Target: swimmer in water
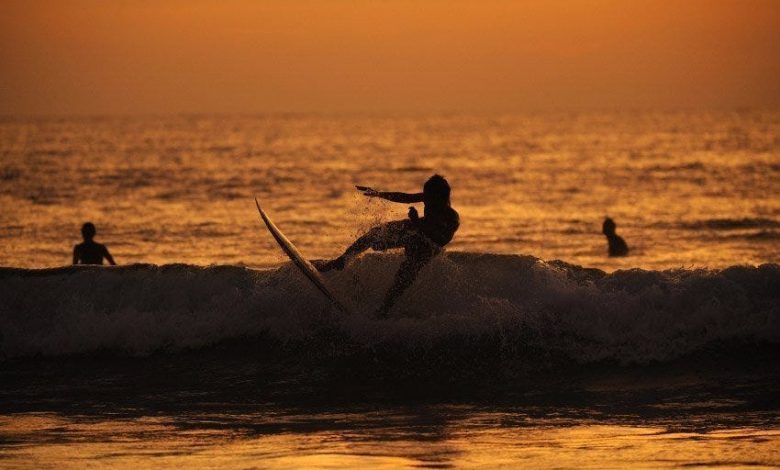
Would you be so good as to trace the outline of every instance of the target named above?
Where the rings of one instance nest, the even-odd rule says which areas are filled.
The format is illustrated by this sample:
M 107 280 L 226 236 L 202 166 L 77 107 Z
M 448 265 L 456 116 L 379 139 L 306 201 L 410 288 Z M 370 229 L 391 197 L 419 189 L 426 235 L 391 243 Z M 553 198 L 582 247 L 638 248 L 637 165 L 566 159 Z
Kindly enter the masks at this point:
M 610 257 L 614 257 L 627 256 L 629 249 L 624 239 L 616 234 L 616 224 L 611 218 L 607 217 L 604 221 L 602 230 L 608 241 L 608 253 Z
M 115 261 L 105 245 L 98 243 L 93 240 L 96 233 L 95 224 L 88 222 L 83 225 L 81 230 L 84 242 L 75 245 L 73 253 L 73 265 L 80 264 L 102 265 L 104 257 L 108 261 L 110 265 L 116 265 Z

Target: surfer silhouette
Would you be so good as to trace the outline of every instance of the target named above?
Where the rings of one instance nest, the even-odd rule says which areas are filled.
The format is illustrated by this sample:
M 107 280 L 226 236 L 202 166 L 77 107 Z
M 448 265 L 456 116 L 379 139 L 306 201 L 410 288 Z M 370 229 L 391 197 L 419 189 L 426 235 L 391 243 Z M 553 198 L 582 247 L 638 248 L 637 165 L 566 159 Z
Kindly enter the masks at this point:
M 359 238 L 339 257 L 330 261 L 317 263 L 317 268 L 321 271 L 344 268 L 347 262 L 369 248 L 379 252 L 395 248 L 404 248 L 405 257 L 401 265 L 378 313 L 381 316 L 386 316 L 396 300 L 413 282 L 421 269 L 451 241 L 459 226 L 459 215 L 450 205 L 450 186 L 446 179 L 439 175 L 433 175 L 425 182 L 422 193 L 383 192 L 362 186 L 355 187 L 367 197 L 377 197 L 393 202 L 409 204 L 424 202 L 424 216 L 420 218 L 417 210 L 410 206 L 407 219 L 389 222 L 375 226 Z
M 96 233 L 95 224 L 88 222 L 83 224 L 81 231 L 84 240 L 82 243 L 75 245 L 73 255 L 73 264 L 89 264 L 102 265 L 104 257 L 111 265 L 117 265 L 105 245 L 98 243 L 93 240 Z
M 610 257 L 623 256 L 627 256 L 629 249 L 624 239 L 616 234 L 616 223 L 610 218 L 608 217 L 604 220 L 602 229 L 603 233 L 606 237 L 608 242 L 608 253 Z

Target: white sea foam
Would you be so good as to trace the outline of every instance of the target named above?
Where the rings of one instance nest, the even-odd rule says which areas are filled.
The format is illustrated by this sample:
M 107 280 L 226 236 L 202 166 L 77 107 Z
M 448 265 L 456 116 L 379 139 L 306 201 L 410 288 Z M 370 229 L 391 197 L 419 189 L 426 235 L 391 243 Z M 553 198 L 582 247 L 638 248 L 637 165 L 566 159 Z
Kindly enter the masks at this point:
M 335 292 L 358 313 L 346 317 L 332 310 L 325 298 L 290 264 L 269 270 L 253 270 L 235 266 L 141 265 L 107 268 L 65 268 L 39 271 L 7 268 L 0 270 L 0 352 L 4 358 L 91 353 L 144 355 L 159 351 L 171 352 L 208 346 L 224 340 L 243 337 L 306 348 L 351 344 L 356 347 L 389 349 L 405 354 L 450 344 L 463 349 L 486 340 L 508 356 L 540 351 L 583 363 L 607 360 L 627 363 L 670 360 L 718 343 L 780 343 L 780 265 L 767 264 L 759 267 L 736 266 L 724 270 L 620 271 L 610 274 L 528 256 L 450 253 L 427 266 L 387 319 L 373 317 L 401 258 L 391 255 L 363 256 L 344 271 L 326 275 Z

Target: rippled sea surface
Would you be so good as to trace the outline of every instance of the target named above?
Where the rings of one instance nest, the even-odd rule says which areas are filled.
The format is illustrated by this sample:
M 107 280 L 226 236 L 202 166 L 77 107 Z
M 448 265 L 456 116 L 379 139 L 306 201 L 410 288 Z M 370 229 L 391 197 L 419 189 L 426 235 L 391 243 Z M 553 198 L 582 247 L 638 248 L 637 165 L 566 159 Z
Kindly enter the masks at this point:
M 780 124 L 780 112 L 711 113 L 553 113 L 483 116 L 195 116 L 0 120 L 0 468 L 68 469 L 237 468 L 780 468 Z M 374 316 L 401 260 L 398 254 L 363 256 L 341 271 L 326 273 L 325 282 L 355 314 L 342 316 L 285 258 L 258 218 L 254 196 L 309 258 L 331 258 L 374 223 L 406 217 L 407 207 L 364 198 L 353 185 L 416 192 L 433 172 L 448 177 L 462 225 L 447 253 L 431 261 L 385 319 Z M 83 222 L 92 220 L 121 267 L 67 266 Z M 600 224 L 608 214 L 632 249 L 627 258 L 608 258 Z
M 242 349 L 244 356 L 226 360 L 222 351 L 201 351 L 176 357 L 160 355 L 146 359 L 66 358 L 55 362 L 9 363 L 0 369 L 0 468 L 115 468 L 136 470 L 140 468 L 279 468 L 353 469 L 376 468 L 613 468 L 780 468 L 780 430 L 777 419 L 778 374 L 776 353 L 749 365 L 724 356 L 714 367 L 701 359 L 693 370 L 683 363 L 649 366 L 632 370 L 605 368 L 589 371 L 568 367 L 524 379 L 496 396 L 487 383 L 440 383 L 449 398 L 425 398 L 430 379 L 406 383 L 408 396 L 391 398 L 393 386 L 386 382 L 383 392 L 349 381 L 349 372 L 339 381 L 312 393 L 312 376 L 279 379 L 278 369 L 296 367 L 287 360 L 280 365 L 258 361 L 258 351 Z
M 4 119 L 0 124 L 0 266 L 41 267 L 68 264 L 81 224 L 89 219 L 98 225 L 98 240 L 107 244 L 119 262 L 272 265 L 284 259 L 259 221 L 252 198 L 256 195 L 274 219 L 304 253 L 313 258 L 333 258 L 355 237 L 375 222 L 406 217 L 407 206 L 367 200 L 352 187 L 357 183 L 385 190 L 418 191 L 430 173 L 443 173 L 453 185 L 453 205 L 461 213 L 462 226 L 450 248 L 458 251 L 518 253 L 610 270 L 632 267 L 656 269 L 779 262 L 780 256 L 780 112 L 745 112 L 713 113 L 550 113 L 486 116 L 442 115 L 418 117 L 388 116 L 189 116 L 114 118 Z M 633 251 L 627 259 L 607 259 L 600 227 L 605 215 L 612 216 Z
M 393 409 L 367 413 L 339 412 L 316 414 L 249 414 L 237 423 L 235 417 L 211 414 L 174 419 L 167 417 L 103 420 L 86 417 L 66 419 L 43 414 L 29 415 L 13 420 L 0 419 L 0 436 L 14 440 L 16 449 L 0 453 L 8 468 L 79 468 L 256 468 L 273 469 L 306 468 L 326 469 L 341 468 L 577 468 L 585 469 L 624 468 L 777 468 L 780 458 L 780 431 L 754 428 L 711 430 L 670 429 L 662 425 L 611 424 L 588 420 L 570 421 L 564 418 L 535 419 L 520 411 L 482 411 L 460 406 L 441 406 Z M 41 443 L 33 448 L 24 440 L 34 438 Z M 261 430 L 265 426 L 284 430 Z

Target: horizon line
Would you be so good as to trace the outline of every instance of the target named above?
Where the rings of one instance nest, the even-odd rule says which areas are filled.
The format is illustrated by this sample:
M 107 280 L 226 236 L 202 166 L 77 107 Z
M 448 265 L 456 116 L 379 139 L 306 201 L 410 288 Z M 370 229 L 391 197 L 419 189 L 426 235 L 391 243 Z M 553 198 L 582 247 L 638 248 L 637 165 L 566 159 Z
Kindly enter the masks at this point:
M 454 109 L 426 110 L 351 110 L 329 111 L 315 110 L 303 111 L 299 110 L 279 111 L 194 111 L 82 112 L 8 113 L 0 112 L 0 119 L 5 120 L 22 119 L 107 118 L 175 117 L 225 116 L 238 117 L 299 117 L 303 116 L 344 117 L 402 116 L 406 117 L 419 116 L 468 115 L 478 116 L 519 115 L 569 113 L 575 114 L 628 113 L 697 113 L 708 112 L 731 113 L 754 112 L 780 112 L 780 106 L 663 106 L 655 107 L 637 106 L 615 107 L 554 107 L 505 110 L 458 110 Z

